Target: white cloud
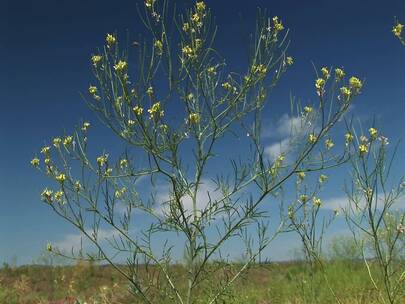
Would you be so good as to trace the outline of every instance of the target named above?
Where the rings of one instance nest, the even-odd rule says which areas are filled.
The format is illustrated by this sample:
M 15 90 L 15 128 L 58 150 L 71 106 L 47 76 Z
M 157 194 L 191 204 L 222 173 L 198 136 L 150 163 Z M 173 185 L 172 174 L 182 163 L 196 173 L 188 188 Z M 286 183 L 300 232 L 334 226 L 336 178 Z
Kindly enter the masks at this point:
M 265 138 L 275 138 L 279 140 L 265 147 L 265 152 L 273 162 L 282 152 L 287 154 L 293 145 L 293 139 L 297 139 L 307 132 L 310 125 L 305 122 L 300 116 L 291 116 L 287 114 L 283 114 L 277 122 L 275 126 L 271 126 L 264 129 L 262 136 Z
M 82 233 L 73 233 L 69 234 L 66 234 L 62 240 L 54 242 L 53 246 L 61 251 L 71 251 L 72 249 L 79 250 L 82 246 L 83 248 L 91 246 L 91 241 Z M 119 231 L 113 230 L 99 229 L 97 236 L 100 242 L 104 242 L 113 237 L 119 235 Z M 92 230 L 86 230 L 86 234 L 92 235 Z
M 199 188 L 197 195 L 196 201 L 197 209 L 200 210 L 204 209 L 210 201 L 214 201 L 223 197 L 221 191 L 216 189 L 217 185 L 212 181 L 208 179 L 202 179 Z M 163 214 L 166 210 L 167 206 L 162 206 L 162 204 L 169 201 L 170 197 L 170 189 L 168 185 L 162 186 L 164 187 L 159 187 L 159 193 L 155 199 L 159 206 L 157 206 L 156 210 L 159 214 Z M 193 206 L 193 201 L 190 195 L 186 195 L 181 198 L 182 205 L 185 211 L 186 215 L 191 215 L 192 210 Z

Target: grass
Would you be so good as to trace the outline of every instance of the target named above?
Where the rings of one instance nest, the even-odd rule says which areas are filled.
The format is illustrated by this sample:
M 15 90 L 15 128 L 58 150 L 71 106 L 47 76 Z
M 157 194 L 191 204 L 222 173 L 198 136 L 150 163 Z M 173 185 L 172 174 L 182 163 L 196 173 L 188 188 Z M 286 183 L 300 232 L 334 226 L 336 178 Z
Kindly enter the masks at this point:
M 135 303 L 127 289 L 126 281 L 122 278 L 109 266 L 99 266 L 86 263 L 79 263 L 73 266 L 24 266 L 15 268 L 3 267 L 0 271 L 0 303 L 15 304 L 48 303 L 52 301 L 59 301 L 68 297 L 76 298 L 91 304 L 95 303 L 102 304 L 112 303 L 117 304 Z M 293 304 L 310 303 L 336 303 L 320 270 L 310 274 L 304 263 L 297 262 L 289 263 L 274 263 L 266 265 L 254 266 L 237 282 L 235 286 L 224 295 L 218 303 L 249 304 L 262 304 L 289 303 Z M 363 264 L 359 262 L 336 261 L 328 263 L 326 272 L 329 283 L 333 288 L 343 304 L 369 304 L 378 303 L 378 292 L 373 288 Z M 200 285 L 197 304 L 207 303 L 207 300 L 213 289 L 218 283 L 218 279 L 213 277 Z M 173 266 L 176 280 L 182 281 L 185 275 L 182 266 Z M 157 298 L 152 301 L 158 304 L 170 302 Z M 405 303 L 405 290 L 400 299 L 398 303 Z M 226 271 L 231 271 L 235 264 Z

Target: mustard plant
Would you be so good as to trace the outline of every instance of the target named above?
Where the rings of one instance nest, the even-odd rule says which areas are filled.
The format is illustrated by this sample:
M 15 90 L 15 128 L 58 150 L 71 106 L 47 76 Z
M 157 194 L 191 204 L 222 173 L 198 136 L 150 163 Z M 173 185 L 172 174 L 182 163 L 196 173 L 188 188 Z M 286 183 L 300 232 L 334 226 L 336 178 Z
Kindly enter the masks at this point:
M 354 76 L 347 83 L 343 69 L 336 69 L 332 76 L 325 67 L 315 76 L 314 91 L 317 101 L 310 105 L 297 105 L 294 112 L 300 118 L 301 131 L 292 135 L 288 147 L 273 159 L 267 155 L 262 138 L 262 112 L 268 105 L 268 95 L 294 61 L 286 52 L 289 43 L 286 30 L 280 18 L 259 12 L 255 32 L 252 36 L 248 64 L 243 72 L 232 71 L 215 48 L 216 27 L 209 8 L 201 1 L 179 16 L 171 12 L 168 1 L 146 0 L 139 10 L 140 16 L 150 36 L 145 41 L 132 43 L 131 47 L 122 49 L 118 34 L 107 34 L 104 46 L 90 58 L 95 79 L 85 95 L 90 107 L 107 127 L 126 145 L 127 149 L 118 157 L 104 150 L 95 157 L 89 148 L 91 123 L 85 122 L 71 134 L 54 138 L 30 163 L 48 177 L 54 185 L 44 189 L 41 198 L 54 212 L 77 228 L 92 245 L 92 250 L 84 245 L 68 254 L 49 243 L 47 250 L 67 257 L 104 261 L 112 265 L 128 282 L 135 298 L 142 303 L 197 303 L 198 289 L 214 274 L 220 274 L 207 303 L 217 303 L 238 278 L 255 262 L 278 234 L 285 230 L 285 220 L 282 216 L 279 226 L 270 229 L 262 206 L 268 197 L 276 197 L 288 180 L 302 172 L 319 171 L 337 166 L 346 161 L 346 157 L 325 156 L 317 151 L 319 147 L 329 150 L 334 146 L 328 134 L 348 109 L 354 97 L 360 93 L 362 82 Z M 225 163 L 219 155 L 221 142 L 236 135 L 245 141 L 249 155 L 241 148 L 241 156 L 228 158 L 230 171 L 225 169 Z M 239 241 L 245 248 L 244 262 L 229 269 L 229 258 L 225 253 L 230 241 Z M 175 249 L 184 251 L 185 276 L 175 273 Z M 132 52 L 137 52 L 137 59 L 131 57 Z M 218 168 L 218 158 L 224 167 Z M 301 207 L 293 205 L 295 213 Z M 253 239 L 251 232 L 257 226 Z

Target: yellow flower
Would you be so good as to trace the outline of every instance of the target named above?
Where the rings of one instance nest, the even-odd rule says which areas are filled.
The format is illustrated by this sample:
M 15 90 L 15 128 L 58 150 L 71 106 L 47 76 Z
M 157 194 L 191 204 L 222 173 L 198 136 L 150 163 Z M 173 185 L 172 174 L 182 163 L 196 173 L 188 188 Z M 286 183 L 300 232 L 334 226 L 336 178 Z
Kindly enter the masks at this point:
M 335 71 L 335 75 L 337 80 L 340 80 L 345 76 L 345 72 L 341 69 L 340 68 L 336 68 Z
M 340 92 L 341 94 L 346 100 L 350 98 L 351 94 L 351 90 L 348 87 L 344 86 L 340 88 Z
M 320 207 L 322 204 L 322 202 L 320 198 L 314 197 L 313 199 L 313 203 L 315 207 Z
M 393 32 L 395 36 L 399 38 L 401 36 L 404 26 L 403 24 L 398 23 L 393 27 L 392 32 Z
M 139 116 L 140 114 L 141 116 L 143 112 L 143 108 L 139 106 L 136 106 L 132 109 L 135 114 Z
M 100 55 L 93 55 L 91 58 L 91 60 L 94 66 L 98 66 L 96 65 L 102 60 L 102 56 Z
M 104 176 L 109 177 L 110 176 L 112 172 L 112 168 L 109 168 L 105 171 Z
M 349 79 L 349 83 L 351 87 L 357 91 L 358 91 L 362 88 L 362 84 L 361 80 L 360 80 L 356 77 L 352 77 Z
M 49 154 L 50 148 L 49 146 L 46 146 L 42 148 L 41 151 L 42 154 Z
M 198 2 L 196 3 L 196 7 L 197 11 L 202 12 L 206 9 L 206 5 L 202 0 L 201 2 Z
M 361 156 L 367 153 L 368 153 L 368 146 L 365 144 L 360 144 L 359 147 L 359 153 Z
M 145 6 L 149 9 L 151 9 L 152 8 L 155 1 L 156 0 L 145 0 Z
M 73 141 L 73 137 L 72 136 L 68 136 L 64 139 L 63 143 L 65 147 L 71 145 Z
M 325 183 L 323 182 L 327 181 L 328 178 L 329 177 L 323 174 L 321 174 L 319 178 L 319 183 Z
M 51 160 L 50 158 L 45 158 L 44 161 L 45 164 L 48 165 L 50 164 Z
M 188 120 L 190 124 L 196 124 L 200 122 L 200 115 L 197 113 L 191 113 L 190 115 L 189 113 L 189 117 Z
M 131 126 L 135 125 L 135 121 L 130 119 L 127 121 L 127 122 L 129 126 Z
M 59 148 L 62 141 L 61 138 L 57 137 L 58 138 L 54 138 L 53 141 L 53 145 L 57 148 Z
M 108 157 L 108 154 L 103 154 L 105 155 L 102 155 L 98 157 L 97 157 L 96 161 L 99 166 L 101 167 L 105 165 L 107 161 Z
M 128 165 L 128 160 L 126 159 L 121 159 L 120 162 L 120 167 L 123 168 L 127 167 Z
M 184 23 L 182 28 L 184 32 L 188 32 L 190 28 L 190 27 L 189 23 Z
M 286 64 L 289 66 L 293 65 L 294 61 L 292 57 L 291 56 L 287 56 L 289 57 L 286 57 Z
M 52 195 L 53 193 L 53 191 L 48 189 L 49 188 L 46 188 L 42 191 L 41 196 L 41 197 L 43 201 L 48 203 L 52 203 L 53 199 Z
M 345 135 L 345 139 L 346 143 L 349 143 L 353 141 L 354 137 L 352 133 L 346 133 Z
M 84 122 L 82 127 L 81 130 L 85 132 L 87 131 L 90 126 L 90 123 L 88 122 Z
M 330 72 L 329 72 L 328 68 L 324 67 L 321 69 L 322 74 L 324 79 L 328 79 L 330 76 Z
M 298 177 L 301 181 L 302 180 L 304 179 L 306 175 L 305 172 L 301 171 L 298 173 Z
M 110 34 L 107 34 L 106 39 L 107 45 L 110 46 L 114 45 L 116 43 L 116 39 L 114 35 Z
M 62 173 L 58 175 L 54 178 L 59 182 L 62 183 L 66 180 L 66 178 L 65 174 Z
M 226 82 L 222 84 L 222 86 L 224 89 L 229 91 L 232 90 L 232 85 L 228 82 Z
M 114 69 L 118 72 L 122 72 L 126 70 L 127 66 L 127 62 L 125 61 L 120 60 L 117 64 L 114 65 Z
M 162 41 L 158 40 L 156 40 L 154 44 L 154 46 L 156 50 L 158 55 L 162 55 L 163 51 L 163 45 Z
M 30 162 L 32 166 L 37 167 L 39 166 L 40 162 L 41 161 L 37 158 L 33 158 Z
M 51 243 L 48 243 L 46 247 L 46 250 L 50 252 L 52 252 L 53 249 Z
M 370 128 L 369 131 L 369 133 L 372 139 L 376 139 L 378 137 L 378 133 L 377 129 L 373 128 Z
M 305 106 L 304 109 L 304 113 L 307 115 L 313 112 L 313 108 L 309 106 Z
M 191 20 L 194 22 L 198 23 L 200 21 L 200 17 L 199 14 L 196 13 L 192 15 Z
M 98 91 L 96 86 L 90 86 L 88 90 L 91 95 L 96 95 Z
M 216 75 L 216 67 L 212 66 L 207 68 L 207 72 L 212 75 Z
M 152 96 L 154 93 L 153 87 L 151 86 L 149 87 L 148 88 L 146 92 L 148 96 Z
M 277 33 L 283 30 L 284 28 L 283 24 L 282 23 L 276 15 L 272 20 L 273 20 L 274 28 L 276 33 Z
M 183 55 L 184 55 L 190 58 L 193 57 L 193 51 L 191 47 L 187 45 L 183 47 L 182 50 Z
M 267 73 L 267 69 L 265 65 L 261 64 L 257 65 L 253 65 L 252 68 L 253 73 L 261 75 L 265 75 Z
M 317 140 L 317 136 L 315 134 L 311 133 L 308 138 L 308 142 L 312 144 L 314 144 Z
M 316 89 L 319 91 L 321 91 L 323 88 L 325 84 L 325 80 L 322 78 L 318 78 L 317 80 L 316 78 L 315 85 Z
M 63 196 L 63 191 L 57 191 L 56 193 L 55 191 L 54 197 L 56 201 L 60 202 L 62 200 Z
M 334 144 L 332 140 L 331 139 L 327 139 L 325 142 L 325 145 L 326 149 L 331 150 L 329 149 L 333 148 Z
M 306 203 L 308 200 L 308 196 L 304 194 L 300 195 L 299 199 L 302 203 Z
M 155 102 L 149 110 L 148 108 L 148 113 L 149 113 L 151 118 L 155 116 L 156 115 L 162 117 L 164 115 L 164 111 L 160 109 L 162 108 L 161 107 L 160 102 Z

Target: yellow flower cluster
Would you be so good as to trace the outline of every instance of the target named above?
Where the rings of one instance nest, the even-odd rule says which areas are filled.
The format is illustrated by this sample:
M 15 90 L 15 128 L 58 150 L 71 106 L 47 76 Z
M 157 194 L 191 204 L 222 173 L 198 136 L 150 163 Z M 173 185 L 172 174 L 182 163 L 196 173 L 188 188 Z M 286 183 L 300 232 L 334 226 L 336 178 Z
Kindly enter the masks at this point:
M 111 34 L 107 34 L 106 39 L 107 46 L 109 47 L 113 46 L 116 42 L 116 40 L 115 36 Z
M 284 29 L 284 27 L 282 23 L 276 15 L 272 20 L 273 20 L 273 24 L 274 28 L 276 34 Z
M 302 180 L 300 181 L 304 180 L 304 179 L 306 175 L 304 171 L 301 171 L 297 173 L 299 180 Z
M 327 150 L 331 150 L 329 149 L 333 148 L 334 144 L 332 140 L 331 139 L 327 139 L 325 142 L 325 146 Z
M 122 72 L 126 70 L 127 68 L 127 62 L 122 60 L 121 60 L 116 64 L 114 66 L 114 70 L 121 73 Z
M 197 2 L 196 4 L 196 8 L 198 12 L 204 12 L 206 8 L 206 4 L 202 1 L 201 2 Z
M 329 177 L 323 174 L 322 173 L 319 177 L 319 183 L 323 183 L 327 181 L 328 178 Z
M 299 199 L 301 202 L 302 203 L 306 203 L 309 199 L 309 197 L 307 195 L 303 194 L 301 195 L 300 195 Z
M 328 79 L 330 77 L 330 73 L 328 69 L 329 68 L 323 67 L 321 70 L 322 75 L 324 79 Z
M 161 110 L 161 106 L 160 102 L 155 102 L 149 110 L 148 108 L 148 113 L 150 114 L 150 118 L 157 117 L 162 117 L 164 116 L 164 112 L 165 111 Z
M 33 158 L 30 162 L 32 166 L 37 167 L 39 166 L 40 162 L 41 161 L 37 158 Z
M 346 101 L 347 100 L 349 99 L 351 95 L 351 91 L 348 87 L 344 86 L 340 88 L 341 97 L 342 95 Z
M 316 79 L 315 84 L 315 86 L 318 92 L 322 92 L 325 85 L 325 79 L 321 78 L 317 78 L 319 79 Z
M 232 85 L 228 82 L 226 82 L 222 84 L 222 86 L 224 89 L 229 91 L 232 90 Z
M 94 99 L 99 100 L 102 98 L 97 94 L 98 92 L 98 90 L 96 86 L 94 86 L 90 85 L 88 90 L 91 95 L 92 95 Z
M 314 144 L 317 140 L 317 136 L 315 134 L 311 133 L 311 135 L 310 133 L 308 137 L 308 141 L 310 144 Z
M 66 175 L 62 173 L 60 174 L 55 177 L 56 181 L 58 181 L 60 183 L 64 183 L 64 182 L 66 179 Z
M 114 194 L 117 199 L 121 198 L 125 193 L 126 191 L 126 187 L 122 187 L 119 191 L 119 189 L 115 190 L 115 194 Z
M 66 147 L 68 147 L 72 144 L 73 140 L 73 136 L 66 136 L 63 141 L 63 145 Z
M 152 8 L 155 1 L 156 0 L 145 0 L 145 6 L 149 9 L 151 9 Z
M 132 109 L 133 111 L 137 116 L 142 115 L 143 111 L 143 108 L 139 106 L 136 106 Z
M 102 59 L 102 56 L 100 55 L 93 55 L 91 58 L 92 63 L 95 68 Z
M 90 126 L 90 123 L 88 122 L 84 122 L 82 128 L 80 129 L 84 132 L 86 132 Z
M 322 202 L 320 198 L 314 197 L 313 200 L 313 204 L 314 206 L 319 208 L 322 204 Z
M 59 148 L 61 143 L 62 143 L 62 142 L 61 138 L 57 137 L 53 139 L 53 146 L 57 148 Z
M 356 77 L 355 78 L 354 76 L 349 79 L 349 83 L 352 89 L 353 89 L 358 92 L 359 91 L 360 91 L 362 87 L 362 83 L 360 79 Z
M 54 198 L 57 202 L 61 202 L 63 197 L 63 191 L 60 190 L 56 192 L 55 191 Z
M 374 140 L 378 137 L 378 133 L 377 129 L 376 129 L 372 127 L 372 128 L 369 129 L 369 133 L 372 139 Z
M 400 37 L 401 37 L 404 27 L 404 25 L 399 23 L 398 23 L 393 27 L 392 31 L 395 36 L 399 38 Z
M 189 58 L 193 58 L 195 56 L 193 50 L 189 45 L 185 45 L 182 49 L 182 51 L 183 55 L 184 55 Z
M 267 71 L 267 67 L 265 65 L 261 64 L 257 65 L 253 65 L 252 67 L 252 70 L 253 74 L 257 74 L 260 77 L 264 77 L 266 75 Z
M 50 147 L 49 146 L 45 146 L 41 149 L 41 153 L 46 155 L 49 154 L 50 150 Z
M 47 189 L 49 188 L 46 188 L 42 191 L 41 196 L 42 200 L 45 202 L 49 203 L 49 204 L 53 202 L 53 196 L 52 198 L 53 192 L 54 191 Z
M 294 61 L 292 57 L 291 56 L 287 56 L 289 57 L 286 57 L 286 64 L 289 66 L 293 65 Z
M 154 44 L 155 49 L 157 53 L 159 56 L 163 54 L 163 44 L 161 40 L 156 40 Z
M 97 157 L 96 161 L 99 166 L 101 167 L 105 165 L 107 161 L 108 157 L 108 154 L 104 154 L 102 155 L 98 157 Z
M 128 165 L 128 160 L 126 159 L 121 159 L 120 161 L 120 165 L 121 169 L 126 168 Z
M 350 133 L 346 133 L 345 135 L 345 139 L 346 145 L 347 145 L 352 142 L 354 138 L 353 134 L 349 132 Z
M 189 123 L 192 124 L 198 124 L 200 121 L 200 115 L 197 113 L 190 113 L 188 119 Z
M 305 106 L 304 109 L 304 114 L 307 115 L 311 114 L 313 112 L 313 108 L 309 106 Z
M 367 153 L 368 153 L 368 145 L 364 143 L 362 143 L 361 145 L 360 143 L 358 150 L 359 148 L 359 154 L 362 156 Z
M 335 70 L 335 74 L 336 80 L 340 80 L 345 76 L 345 72 L 340 68 L 336 68 Z

